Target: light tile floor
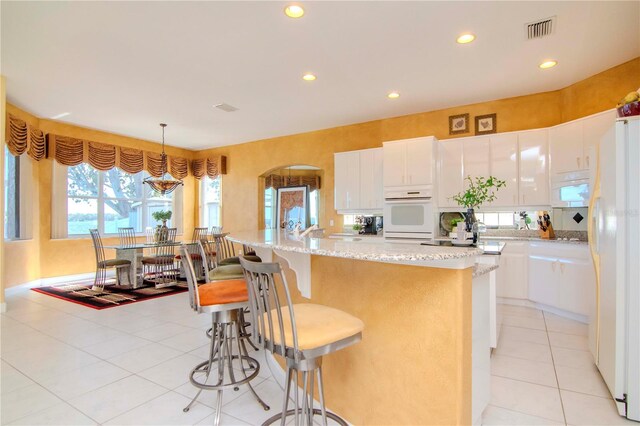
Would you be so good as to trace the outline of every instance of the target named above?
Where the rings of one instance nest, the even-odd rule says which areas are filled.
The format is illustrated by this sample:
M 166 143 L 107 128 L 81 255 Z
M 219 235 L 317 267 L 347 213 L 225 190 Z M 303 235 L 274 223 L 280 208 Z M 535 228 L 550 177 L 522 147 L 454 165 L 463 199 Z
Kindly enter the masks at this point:
M 7 298 L 8 311 L 0 316 L 0 424 L 43 425 L 141 425 L 212 424 L 215 413 L 215 394 L 206 391 L 187 414 L 182 411 L 196 391 L 187 378 L 188 371 L 200 360 L 208 355 L 208 339 L 204 336 L 209 320 L 206 315 L 197 315 L 188 309 L 187 294 L 165 297 L 100 312 L 31 291 L 24 290 Z M 626 421 L 618 415 L 587 350 L 586 326 L 535 309 L 501 306 L 505 320 L 498 348 L 492 359 L 492 400 L 483 417 L 483 424 L 568 424 L 573 425 L 622 424 Z M 227 425 L 257 425 L 280 410 L 282 391 L 263 363 L 263 367 L 253 383 L 257 392 L 272 408 L 271 412 L 262 410 L 243 386 L 238 392 L 225 392 L 221 423 Z
M 503 318 L 503 325 L 497 347 L 491 358 L 492 378 L 492 396 L 490 404 L 483 414 L 482 425 L 605 425 L 638 424 L 619 417 L 613 401 L 603 380 L 594 364 L 588 348 L 588 327 L 584 324 L 532 308 L 506 305 L 499 305 Z

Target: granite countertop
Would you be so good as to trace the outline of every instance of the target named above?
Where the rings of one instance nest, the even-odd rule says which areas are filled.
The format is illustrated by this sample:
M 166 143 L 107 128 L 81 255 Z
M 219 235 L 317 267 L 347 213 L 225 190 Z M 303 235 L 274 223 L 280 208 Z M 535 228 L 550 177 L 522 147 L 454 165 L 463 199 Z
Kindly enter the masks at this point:
M 474 278 L 479 277 L 497 269 L 500 266 L 497 264 L 489 264 L 477 263 L 473 266 L 472 277 Z
M 587 245 L 589 241 L 573 240 L 547 239 L 543 239 L 538 237 L 518 236 L 494 236 L 480 235 L 480 241 L 485 240 L 515 241 L 525 241 L 542 242 L 546 242 L 562 244 L 570 244 Z
M 483 249 L 468 247 L 449 247 L 423 246 L 419 244 L 408 244 L 387 242 L 383 240 L 362 238 L 358 236 L 344 236 L 340 238 L 310 238 L 296 239 L 292 234 L 288 234 L 278 230 L 262 230 L 233 233 L 226 237 L 231 241 L 256 247 L 274 249 L 283 251 L 335 257 L 393 263 L 415 264 L 419 265 L 423 262 L 435 262 L 457 260 L 463 260 L 470 259 L 483 253 Z

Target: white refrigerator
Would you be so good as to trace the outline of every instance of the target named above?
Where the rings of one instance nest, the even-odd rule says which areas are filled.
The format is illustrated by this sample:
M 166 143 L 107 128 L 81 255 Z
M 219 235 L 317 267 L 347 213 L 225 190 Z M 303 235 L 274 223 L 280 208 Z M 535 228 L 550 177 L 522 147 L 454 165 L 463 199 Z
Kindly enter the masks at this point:
M 597 163 L 592 171 L 594 180 L 590 206 L 589 238 L 596 274 L 596 302 L 592 309 L 589 340 L 590 348 L 596 363 L 616 403 L 620 415 L 640 422 L 640 117 L 630 117 L 617 120 L 601 141 L 597 149 Z

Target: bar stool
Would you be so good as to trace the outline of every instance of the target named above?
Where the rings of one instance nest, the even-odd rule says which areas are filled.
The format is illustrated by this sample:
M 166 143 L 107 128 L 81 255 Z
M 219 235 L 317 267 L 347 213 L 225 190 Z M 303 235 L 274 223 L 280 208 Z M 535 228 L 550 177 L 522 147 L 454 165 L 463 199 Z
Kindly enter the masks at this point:
M 248 261 L 242 255 L 239 260 L 244 269 L 249 295 L 249 304 L 254 326 L 252 338 L 256 344 L 273 353 L 286 358 L 287 378 L 282 412 L 268 419 L 263 425 L 269 425 L 280 419 L 280 423 L 284 426 L 288 415 L 295 415 L 295 425 L 300 424 L 300 415 L 304 424 L 313 426 L 313 415 L 321 414 L 323 425 L 327 426 L 327 417 L 342 425 L 347 426 L 346 422 L 337 415 L 327 412 L 325 407 L 322 374 L 322 357 L 361 341 L 364 323 L 359 319 L 337 309 L 317 304 L 292 304 L 286 279 L 278 263 L 261 263 Z M 298 400 L 298 371 L 303 373 L 303 404 L 300 410 Z M 320 406 L 320 410 L 314 408 L 314 377 L 317 373 Z M 294 397 L 295 405 L 293 410 L 287 410 L 292 379 L 295 383 Z
M 182 245 L 180 249 L 185 267 L 191 308 L 198 313 L 210 313 L 212 317 L 212 336 L 210 346 L 209 359 L 200 363 L 192 369 L 189 375 L 190 382 L 199 389 L 193 399 L 182 411 L 187 412 L 196 401 L 202 390 L 217 390 L 217 404 L 214 425 L 219 425 L 221 413 L 224 390 L 230 388 L 237 390 L 239 385 L 246 384 L 253 395 L 264 410 L 270 410 L 269 406 L 262 401 L 249 382 L 258 376 L 260 366 L 257 360 L 249 356 L 241 334 L 239 318 L 239 313 L 248 306 L 248 296 L 246 283 L 243 279 L 222 281 L 212 283 L 208 283 L 198 286 L 192 260 L 186 246 Z M 209 384 L 207 382 L 214 366 L 217 362 L 217 382 Z M 234 372 L 234 362 L 243 377 L 236 378 Z M 235 343 L 238 355 L 233 354 L 232 347 Z M 246 376 L 249 369 L 251 374 Z
M 241 264 L 233 265 L 225 265 L 211 269 L 209 269 L 209 262 L 206 261 L 202 264 L 204 271 L 205 280 L 209 282 L 215 282 L 229 280 L 244 280 L 244 273 Z M 247 307 L 238 313 L 238 320 L 240 324 L 240 337 L 247 340 L 256 352 L 258 349 L 248 337 L 251 335 L 246 330 L 250 323 L 245 320 L 245 316 L 248 312 Z M 206 241 L 198 241 L 197 245 L 200 255 L 203 259 L 207 259 L 207 247 L 210 243 Z M 213 328 L 206 330 L 207 337 L 212 338 Z

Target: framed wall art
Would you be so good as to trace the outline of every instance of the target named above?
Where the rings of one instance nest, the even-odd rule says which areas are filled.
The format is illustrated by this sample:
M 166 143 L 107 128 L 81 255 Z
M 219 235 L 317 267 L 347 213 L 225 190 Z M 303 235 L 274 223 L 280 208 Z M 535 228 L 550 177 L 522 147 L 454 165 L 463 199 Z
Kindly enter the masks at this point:
M 469 115 L 468 113 L 462 114 L 449 116 L 449 134 L 452 135 L 465 133 L 469 132 Z
M 303 230 L 309 226 L 310 222 L 309 197 L 309 186 L 296 186 L 294 187 L 282 187 L 277 189 L 277 223 L 280 228 L 290 231 L 294 229 L 297 224 L 300 224 L 300 228 Z
M 487 134 L 496 133 L 497 129 L 497 120 L 496 115 L 494 112 L 493 114 L 483 115 L 475 117 L 475 135 L 482 135 Z

